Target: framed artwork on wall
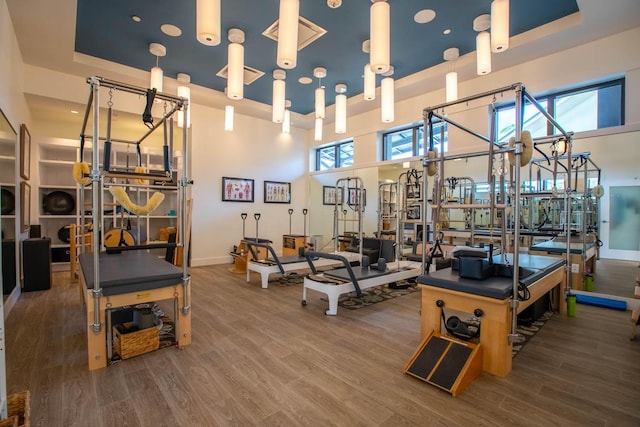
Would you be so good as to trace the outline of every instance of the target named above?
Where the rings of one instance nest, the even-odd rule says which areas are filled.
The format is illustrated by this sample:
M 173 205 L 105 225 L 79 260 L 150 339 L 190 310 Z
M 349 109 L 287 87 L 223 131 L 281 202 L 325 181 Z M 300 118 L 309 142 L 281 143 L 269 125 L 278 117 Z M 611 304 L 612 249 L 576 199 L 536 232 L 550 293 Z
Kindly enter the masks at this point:
M 288 204 L 291 203 L 291 184 L 286 182 L 264 181 L 264 203 L 284 203 Z
M 241 178 L 223 177 L 222 180 L 222 201 L 245 202 L 254 202 L 254 179 Z
M 337 199 L 337 204 L 342 205 L 342 187 L 338 187 L 337 192 L 335 187 L 329 186 L 323 186 L 323 205 L 335 205 Z
M 25 124 L 21 124 L 20 129 L 20 174 L 25 180 L 29 180 L 30 172 L 30 161 L 31 137 L 29 132 Z
M 30 223 L 30 197 L 31 188 L 29 184 L 25 181 L 21 181 L 20 186 L 20 192 L 21 197 L 20 202 L 20 231 L 24 232 L 28 231 Z
M 421 215 L 422 205 L 418 204 L 414 204 L 407 207 L 407 219 L 410 220 L 419 220 L 421 219 Z
M 362 191 L 358 188 L 348 188 L 348 198 L 347 202 L 349 206 L 359 206 L 362 202 L 362 206 L 366 206 L 366 189 L 362 189 Z

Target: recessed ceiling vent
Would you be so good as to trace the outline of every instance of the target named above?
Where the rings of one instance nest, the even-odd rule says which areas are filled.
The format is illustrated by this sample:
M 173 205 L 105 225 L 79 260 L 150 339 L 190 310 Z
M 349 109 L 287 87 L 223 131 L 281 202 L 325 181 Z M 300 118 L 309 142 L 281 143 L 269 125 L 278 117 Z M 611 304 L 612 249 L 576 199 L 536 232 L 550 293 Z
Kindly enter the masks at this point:
M 299 51 L 324 35 L 327 31 L 305 18 L 300 16 L 298 22 L 298 49 Z M 279 20 L 276 20 L 273 24 L 268 27 L 262 34 L 267 37 L 277 42 L 278 38 Z
M 244 85 L 249 85 L 264 75 L 264 72 L 248 66 L 244 66 Z M 216 75 L 223 78 L 228 79 L 228 65 L 225 65 Z

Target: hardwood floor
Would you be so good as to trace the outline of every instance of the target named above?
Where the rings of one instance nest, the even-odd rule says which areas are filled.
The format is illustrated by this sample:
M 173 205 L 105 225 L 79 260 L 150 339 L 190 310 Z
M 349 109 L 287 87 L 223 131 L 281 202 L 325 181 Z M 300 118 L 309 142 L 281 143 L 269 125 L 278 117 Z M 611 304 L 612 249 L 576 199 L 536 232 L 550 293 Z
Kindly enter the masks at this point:
M 455 399 L 445 392 L 402 373 L 402 369 L 419 344 L 419 292 L 356 310 L 339 309 L 336 317 L 323 315 L 327 303 L 316 293 L 309 291 L 307 307 L 301 307 L 301 285 L 261 289 L 257 274 L 248 285 L 243 276 L 227 272 L 228 265 L 192 268 L 193 344 L 181 350 L 169 348 L 139 356 L 90 373 L 87 369 L 84 306 L 77 285 L 68 283 L 66 274 L 56 274 L 52 290 L 22 294 L 6 323 L 7 377 L 8 391 L 31 390 L 32 426 L 296 426 L 300 425 L 373 426 L 517 425 L 532 426 L 640 426 L 640 338 L 630 342 L 630 313 L 579 305 L 574 319 L 555 314 L 515 358 L 512 373 L 504 380 L 484 373 Z

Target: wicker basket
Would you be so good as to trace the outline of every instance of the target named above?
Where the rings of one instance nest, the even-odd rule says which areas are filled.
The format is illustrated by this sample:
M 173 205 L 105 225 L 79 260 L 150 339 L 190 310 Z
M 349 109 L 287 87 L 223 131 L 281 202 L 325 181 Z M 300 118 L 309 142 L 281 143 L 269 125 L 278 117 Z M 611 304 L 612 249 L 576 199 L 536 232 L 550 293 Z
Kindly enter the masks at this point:
M 13 416 L 6 419 L 4 419 L 0 420 L 0 427 L 19 427 L 19 417 L 15 416 Z
M 153 327 L 128 333 L 122 333 L 117 326 L 113 328 L 113 351 L 123 359 L 126 359 L 155 350 L 159 349 L 159 332 L 157 327 Z M 132 327 L 132 322 L 122 324 L 125 330 Z
M 13 417 L 18 417 L 18 422 L 16 425 L 20 427 L 30 427 L 30 394 L 28 390 L 27 390 L 9 395 L 7 399 L 7 415 L 9 421 Z

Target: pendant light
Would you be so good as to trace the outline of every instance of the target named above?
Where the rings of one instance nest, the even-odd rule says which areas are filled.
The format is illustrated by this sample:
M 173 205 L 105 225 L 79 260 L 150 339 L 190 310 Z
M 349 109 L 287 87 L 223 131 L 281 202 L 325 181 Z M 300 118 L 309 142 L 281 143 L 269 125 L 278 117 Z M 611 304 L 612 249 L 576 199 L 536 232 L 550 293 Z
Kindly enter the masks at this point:
M 478 34 L 476 37 L 477 72 L 478 75 L 485 75 L 491 73 L 491 35 L 485 30 L 488 30 L 491 24 L 491 20 L 490 15 L 486 14 L 485 15 L 481 15 L 474 19 L 473 24 L 473 28 Z
M 323 119 L 319 118 L 316 118 L 315 121 L 314 136 L 314 140 L 317 141 L 322 141 L 322 135 Z
M 201 43 L 210 46 L 217 46 L 221 41 L 221 28 L 220 19 L 221 13 L 220 0 L 196 0 L 196 38 Z
M 187 121 L 186 119 L 187 124 L 186 127 L 189 128 L 190 126 L 190 115 L 191 111 L 190 96 L 190 87 L 188 86 L 190 82 L 190 75 L 183 73 L 177 73 L 177 80 L 179 84 L 177 90 L 177 96 L 187 99 Z M 184 127 L 184 122 L 183 111 L 178 111 L 177 118 L 177 123 L 180 128 Z
M 166 55 L 166 47 L 159 43 L 151 43 L 149 47 L 150 53 L 156 56 L 156 65 L 151 69 L 150 80 L 150 88 L 155 88 L 158 92 L 162 92 L 163 88 L 163 70 L 158 66 L 159 61 L 159 57 Z
M 395 121 L 394 104 L 394 80 L 392 76 L 394 72 L 393 66 L 390 66 L 390 69 L 382 75 L 386 77 L 382 79 L 381 84 L 381 121 L 384 123 L 389 123 Z
M 506 51 L 509 47 L 510 19 L 510 0 L 494 0 L 491 4 L 491 51 L 494 53 L 498 53 Z
M 322 67 L 316 67 L 313 71 L 315 77 L 319 79 L 318 86 L 315 90 L 315 118 L 324 119 L 325 115 L 325 90 L 322 84 L 322 78 L 326 77 L 326 69 Z
M 244 48 L 242 44 L 245 40 L 245 36 L 243 31 L 237 28 L 233 28 L 228 31 L 228 38 L 230 42 L 228 46 L 228 58 L 227 81 L 227 95 L 230 99 L 239 100 L 243 99 L 244 77 Z
M 273 71 L 273 79 L 274 77 L 273 86 L 272 113 L 272 121 L 276 123 L 282 123 L 284 119 L 285 103 L 285 85 L 286 71 L 277 69 Z
M 449 62 L 450 66 L 450 71 L 446 74 L 445 83 L 446 102 L 450 102 L 458 100 L 457 87 L 457 73 L 454 69 L 453 64 L 459 56 L 459 48 L 450 48 L 445 50 L 443 56 L 444 60 Z
M 375 100 L 376 94 L 376 76 L 375 72 L 371 69 L 370 63 L 366 63 L 364 67 L 363 73 L 364 83 L 364 87 L 363 94 L 365 101 L 370 101 Z M 362 45 L 362 51 L 367 54 L 371 53 L 370 52 L 370 40 L 365 40 Z
M 284 118 L 282 124 L 282 132 L 285 133 L 289 134 L 290 132 L 290 113 L 291 101 L 289 100 L 285 100 L 285 107 Z
M 371 0 L 373 4 L 370 9 L 370 62 L 372 70 L 377 74 L 381 74 L 387 71 L 390 66 L 390 7 L 386 0 Z
M 327 6 L 331 8 L 337 8 L 341 6 L 342 4 L 342 0 L 327 0 Z
M 279 11 L 278 31 L 277 54 L 277 65 L 282 68 L 287 69 L 291 69 L 295 68 L 297 63 L 298 33 L 299 9 L 299 0 L 280 0 Z
M 347 107 L 347 95 L 346 97 L 347 86 L 344 84 L 337 84 L 335 87 L 336 94 L 335 101 L 335 133 L 340 134 L 346 133 Z
M 234 107 L 231 105 L 227 105 L 225 108 L 225 131 L 233 131 L 234 129 Z

